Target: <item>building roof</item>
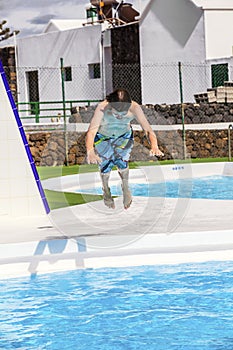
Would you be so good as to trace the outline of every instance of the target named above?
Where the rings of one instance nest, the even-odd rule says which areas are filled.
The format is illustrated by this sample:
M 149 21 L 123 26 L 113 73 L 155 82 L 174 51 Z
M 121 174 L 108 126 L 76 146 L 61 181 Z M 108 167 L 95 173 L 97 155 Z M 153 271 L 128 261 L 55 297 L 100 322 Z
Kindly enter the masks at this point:
M 44 33 L 46 33 L 56 31 L 62 31 L 72 29 L 79 28 L 83 26 L 83 23 L 86 23 L 86 19 L 55 19 L 50 20 L 46 27 L 45 26 Z

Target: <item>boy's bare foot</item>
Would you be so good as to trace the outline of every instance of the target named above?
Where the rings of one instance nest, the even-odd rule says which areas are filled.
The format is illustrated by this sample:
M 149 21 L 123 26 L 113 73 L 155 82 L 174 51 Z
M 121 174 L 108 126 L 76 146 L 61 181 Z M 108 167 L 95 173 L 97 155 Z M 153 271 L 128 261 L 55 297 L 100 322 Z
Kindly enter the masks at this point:
M 129 168 L 125 168 L 127 169 L 119 169 L 118 171 L 120 176 L 122 180 L 122 184 L 123 198 L 123 204 L 125 209 L 128 209 L 130 206 L 132 202 L 132 198 L 131 193 L 129 189 L 128 181 L 129 175 Z
M 128 186 L 124 188 L 124 186 L 122 186 L 123 194 L 123 200 L 124 208 L 127 209 L 129 208 L 132 202 L 132 198 L 131 193 L 128 187 Z
M 113 199 L 111 195 L 110 189 L 107 191 L 103 190 L 103 194 L 104 204 L 109 208 L 115 209 L 115 204 Z
M 110 173 L 102 174 L 101 172 L 101 178 L 103 186 L 102 188 L 103 192 L 103 194 L 104 204 L 109 208 L 115 209 L 115 204 L 111 194 L 110 188 L 109 188 L 108 184 Z

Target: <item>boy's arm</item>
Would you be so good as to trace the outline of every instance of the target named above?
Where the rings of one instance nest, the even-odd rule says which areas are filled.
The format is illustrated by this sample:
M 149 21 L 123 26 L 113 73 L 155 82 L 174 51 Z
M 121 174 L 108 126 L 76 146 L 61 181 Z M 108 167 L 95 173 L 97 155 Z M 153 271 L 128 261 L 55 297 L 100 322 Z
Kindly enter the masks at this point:
M 103 117 L 103 110 L 104 106 L 103 102 L 97 106 L 92 119 L 89 126 L 86 136 L 86 144 L 87 160 L 88 164 L 96 164 L 100 162 L 101 161 L 99 157 L 95 152 L 94 147 L 94 141 L 95 137 L 100 125 L 101 121 Z
M 150 155 L 162 156 L 164 155 L 162 151 L 159 149 L 156 135 L 152 129 L 146 117 L 145 116 L 143 111 L 139 104 L 135 102 L 132 102 L 132 112 L 135 116 L 137 120 L 138 121 L 145 132 L 147 137 L 149 138 L 151 149 L 150 153 L 152 154 Z

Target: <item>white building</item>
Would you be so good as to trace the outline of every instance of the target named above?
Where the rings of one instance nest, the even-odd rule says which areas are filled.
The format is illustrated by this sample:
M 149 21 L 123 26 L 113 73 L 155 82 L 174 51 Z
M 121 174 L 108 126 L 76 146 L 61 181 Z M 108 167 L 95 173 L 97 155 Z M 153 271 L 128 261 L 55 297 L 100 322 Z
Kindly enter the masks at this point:
M 213 59 L 232 56 L 233 38 L 233 0 L 193 0 L 197 6 L 201 6 L 204 14 L 205 33 L 206 47 L 206 59 Z
M 74 76 L 67 79 L 66 86 L 67 99 L 86 99 L 86 90 L 83 84 L 87 79 L 91 81 L 91 71 L 94 65 L 100 63 L 100 48 L 102 28 L 100 24 L 95 26 L 88 26 L 65 30 L 50 31 L 42 34 L 24 38 L 18 40 L 17 46 L 19 74 L 18 78 L 19 94 L 20 101 L 25 101 L 30 99 L 30 91 L 35 90 L 35 85 L 38 85 L 38 93 L 41 101 L 61 100 L 62 97 L 60 68 L 61 64 L 60 59 L 63 58 L 65 67 L 69 67 L 74 66 L 79 67 L 79 72 Z M 95 81 L 93 83 L 92 99 L 102 98 L 101 89 L 101 81 Z M 72 80 L 78 80 L 74 90 L 72 86 Z M 34 80 L 37 79 L 37 84 Z
M 182 62 L 182 84 L 184 91 L 184 102 L 193 102 L 195 94 L 204 91 L 219 80 L 231 80 L 232 53 L 233 39 L 233 0 L 149 0 L 137 24 L 128 24 L 113 28 L 107 24 L 83 25 L 82 21 L 50 21 L 44 33 L 26 38 L 18 39 L 18 77 L 19 101 L 42 101 L 61 100 L 62 94 L 60 67 L 60 58 L 63 58 L 66 73 L 65 92 L 67 100 L 95 100 L 102 99 L 112 88 L 116 87 L 119 71 L 125 70 L 125 75 L 121 78 L 119 83 L 127 85 L 136 63 L 135 89 L 140 92 L 139 103 L 180 103 L 180 86 L 178 62 Z M 136 52 L 136 35 L 133 39 L 124 35 L 129 26 L 138 26 L 139 48 Z M 121 44 L 125 46 L 125 51 L 118 58 L 115 51 Z M 137 61 L 131 58 L 124 60 L 124 56 L 134 50 Z M 123 34 L 120 38 L 115 35 L 120 30 Z
M 205 62 L 205 46 L 204 23 L 204 18 L 202 9 L 195 6 L 192 1 L 182 0 L 155 0 L 157 1 L 150 0 L 141 17 L 140 26 L 140 51 L 142 74 L 143 103 L 157 103 L 166 102 L 171 103 L 176 101 L 176 104 L 180 100 L 178 62 L 186 63 L 199 64 Z M 196 79 L 197 86 L 192 90 L 201 89 L 200 85 L 200 79 Z M 152 90 L 151 79 L 155 82 L 154 88 Z M 190 92 L 193 98 L 193 91 Z

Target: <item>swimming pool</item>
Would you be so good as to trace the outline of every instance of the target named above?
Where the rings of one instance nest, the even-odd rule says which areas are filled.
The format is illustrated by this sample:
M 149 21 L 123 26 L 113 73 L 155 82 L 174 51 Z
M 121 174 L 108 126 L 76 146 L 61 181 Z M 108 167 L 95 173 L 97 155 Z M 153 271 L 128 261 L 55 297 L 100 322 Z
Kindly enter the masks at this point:
M 233 200 L 233 176 L 224 176 L 216 175 L 214 176 L 208 176 L 197 178 L 178 179 L 172 180 L 168 180 L 163 182 L 155 183 L 131 183 L 130 187 L 133 196 L 159 197 L 182 198 L 199 198 L 208 199 L 229 200 Z M 92 193 L 101 194 L 102 190 L 101 187 L 93 187 L 85 189 L 78 189 L 77 192 L 82 193 Z M 119 185 L 113 184 L 111 188 L 112 195 L 117 196 L 122 194 L 120 183 Z
M 98 350 L 123 350 L 127 349 L 168 350 L 231 350 L 233 345 L 233 331 L 232 327 L 233 307 L 232 291 L 233 287 L 233 262 L 208 262 L 210 263 L 132 267 L 116 268 L 78 270 L 74 271 L 38 276 L 34 279 L 12 279 L 0 282 L 0 293 L 1 297 L 0 310 L 0 349 L 55 350 L 87 349 Z

